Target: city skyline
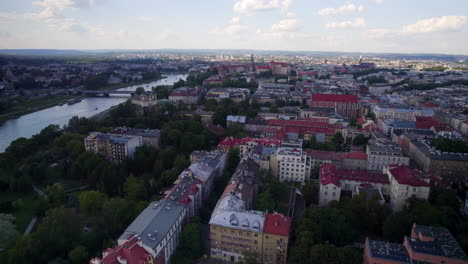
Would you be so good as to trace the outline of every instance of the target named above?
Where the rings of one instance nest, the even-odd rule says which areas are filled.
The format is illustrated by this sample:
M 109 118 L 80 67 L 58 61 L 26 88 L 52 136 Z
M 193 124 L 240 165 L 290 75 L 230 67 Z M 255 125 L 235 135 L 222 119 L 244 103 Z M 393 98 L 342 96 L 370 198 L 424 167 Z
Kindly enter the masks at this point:
M 4 2 L 0 8 L 0 48 L 7 49 L 190 49 L 246 49 L 302 51 L 323 51 L 393 53 L 415 53 L 468 54 L 468 15 L 468 4 L 461 0 L 448 0 L 442 4 L 436 0 L 426 1 L 376 0 L 330 1 L 270 0 L 188 1 L 166 2 L 141 0 L 137 3 L 123 0 L 21 0 Z

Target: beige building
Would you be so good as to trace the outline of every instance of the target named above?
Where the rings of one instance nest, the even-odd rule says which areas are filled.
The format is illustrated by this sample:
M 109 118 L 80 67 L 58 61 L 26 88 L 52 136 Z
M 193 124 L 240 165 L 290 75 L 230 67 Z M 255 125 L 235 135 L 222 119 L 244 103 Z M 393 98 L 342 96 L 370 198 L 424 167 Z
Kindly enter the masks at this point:
M 398 145 L 389 144 L 381 146 L 377 145 L 367 145 L 367 149 L 366 152 L 368 157 L 367 160 L 367 169 L 370 171 L 377 171 L 381 172 L 386 165 L 392 164 L 409 165 L 410 158 L 403 155 L 402 150 Z
M 383 172 L 388 175 L 390 182 L 390 204 L 393 211 L 401 211 L 407 204 L 407 199 L 414 197 L 419 199 L 426 200 L 429 198 L 430 186 L 430 181 L 429 177 L 425 176 L 422 172 L 405 166 L 389 165 L 384 168 Z

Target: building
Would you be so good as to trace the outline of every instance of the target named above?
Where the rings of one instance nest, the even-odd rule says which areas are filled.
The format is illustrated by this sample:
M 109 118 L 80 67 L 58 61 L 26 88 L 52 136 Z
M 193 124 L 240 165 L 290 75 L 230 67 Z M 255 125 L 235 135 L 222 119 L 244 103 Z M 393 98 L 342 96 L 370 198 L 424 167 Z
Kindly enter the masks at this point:
M 176 202 L 168 200 L 162 200 L 153 202 L 139 214 L 135 220 L 127 227 L 117 241 L 119 246 L 123 246 L 130 240 L 136 236 L 141 240 L 140 245 L 152 256 L 154 264 L 166 264 L 170 263 L 170 259 L 179 243 L 179 238 L 183 224 L 186 218 L 187 210 L 185 206 Z
M 243 158 L 237 168 L 216 206 L 213 212 L 209 223 L 210 227 L 210 249 L 211 257 L 218 260 L 233 262 L 241 261 L 244 257 L 244 252 L 256 252 L 259 256 L 258 263 L 286 263 L 287 254 L 291 221 L 289 217 L 276 213 L 269 213 L 253 210 L 258 189 L 256 183 L 259 167 L 251 158 Z
M 269 66 L 271 70 L 273 75 L 289 75 L 291 70 L 290 64 L 282 62 L 276 62 L 272 61 L 267 65 Z
M 382 95 L 386 93 L 384 92 L 390 91 L 392 87 L 391 86 L 390 84 L 386 83 L 381 83 L 379 84 L 374 84 L 370 85 L 368 89 L 369 89 L 369 93 L 376 95 Z
M 259 165 L 261 169 L 268 170 L 272 169 L 271 164 L 271 157 L 276 153 L 277 149 L 277 148 L 272 147 L 260 146 L 257 146 L 253 147 L 249 154 L 249 158 L 250 157 Z
M 409 165 L 410 161 L 410 157 L 404 156 L 402 150 L 400 146 L 391 144 L 381 146 L 379 145 L 373 145 L 369 144 L 366 149 L 367 159 L 367 170 L 372 171 L 377 171 L 381 172 L 386 165 L 392 164 Z
M 282 264 L 286 263 L 287 257 L 287 252 L 289 241 L 289 234 L 292 220 L 288 217 L 286 217 L 282 214 L 276 213 L 267 213 L 265 216 L 265 221 L 263 227 L 263 233 L 264 237 L 263 242 L 263 263 L 275 263 Z
M 208 91 L 205 97 L 205 99 L 212 99 L 217 101 L 218 103 L 225 99 L 229 99 L 235 102 L 241 102 L 249 99 L 250 97 L 250 90 L 246 88 L 213 88 Z
M 203 183 L 192 175 L 188 175 L 187 177 L 181 177 L 177 179 L 174 183 L 174 185 L 165 197 L 164 200 L 171 200 L 177 202 L 186 206 L 187 210 L 187 217 L 190 218 L 197 215 L 198 211 L 202 206 L 203 194 Z
M 180 111 L 179 113 L 182 115 L 193 118 L 193 117 L 198 116 L 202 119 L 200 120 L 205 124 L 212 124 L 212 117 L 214 113 L 215 112 L 200 110 L 202 109 L 197 109 L 193 111 Z
M 195 104 L 201 99 L 203 90 L 202 87 L 181 87 L 174 89 L 172 93 L 169 96 L 169 100 L 175 102 L 182 102 L 185 104 Z
M 430 178 L 422 173 L 423 172 L 411 168 L 407 166 L 400 166 L 392 164 L 387 166 L 383 170 L 384 173 L 387 174 L 390 181 L 390 205 L 393 211 L 401 211 L 407 204 L 407 199 L 412 197 L 424 200 L 428 200 L 429 196 L 430 188 Z
M 102 252 L 102 259 L 98 258 L 94 258 L 90 260 L 89 264 L 120 264 L 124 263 L 129 264 L 155 264 L 154 259 L 152 255 L 146 250 L 142 244 L 142 240 L 135 235 L 130 235 L 129 237 L 122 245 L 118 245 L 113 248 L 108 248 Z
M 403 239 L 403 244 L 390 243 L 383 241 L 370 240 L 369 238 L 366 238 L 364 253 L 364 264 L 383 263 L 390 264 L 413 263 L 422 263 L 437 264 L 441 263 L 450 264 L 468 264 L 468 257 L 449 231 L 447 229 L 417 225 L 413 223 L 410 237 L 406 236 Z
M 157 104 L 157 95 L 154 93 L 150 92 L 146 92 L 140 95 L 136 94 L 132 94 L 131 98 L 131 102 L 134 104 L 144 108 L 153 107 L 155 107 Z
M 440 176 L 446 181 L 450 183 L 460 183 L 464 185 L 467 184 L 468 166 L 468 153 L 442 152 L 432 147 L 428 142 L 415 139 L 410 139 L 409 137 L 403 136 L 401 140 L 401 146 L 408 155 L 418 166 L 424 173 Z
M 373 264 L 377 263 L 388 264 L 412 264 L 411 260 L 408 253 L 405 248 L 402 244 L 395 243 L 391 243 L 384 241 L 373 240 L 366 238 L 364 249 L 364 264 Z
M 280 182 L 289 181 L 300 182 L 304 183 L 304 182 L 309 180 L 311 175 L 311 159 L 302 149 L 298 148 L 291 148 L 279 147 L 275 153 L 272 159 L 272 174 L 278 178 Z
M 133 156 L 137 147 L 143 145 L 143 140 L 141 136 L 120 135 L 104 134 L 97 132 L 91 132 L 84 140 L 85 150 L 99 154 L 110 161 L 115 163 L 119 163 L 128 158 L 133 158 Z
M 240 116 L 228 115 L 226 119 L 226 126 L 229 127 L 230 127 L 235 124 L 239 124 L 243 126 L 245 124 L 246 120 L 246 116 Z
M 389 138 L 395 129 L 406 131 L 413 130 L 416 128 L 416 124 L 414 121 L 398 120 L 388 117 L 389 118 L 382 117 L 377 119 L 377 125 L 381 132 Z
M 415 121 L 417 116 L 422 116 L 429 117 L 434 115 L 434 114 L 433 110 L 427 109 L 416 109 L 394 108 L 387 108 L 376 105 L 372 109 L 373 113 L 375 114 L 377 118 L 383 117 L 387 118 L 390 117 L 398 120 Z
M 139 129 L 123 127 L 119 127 L 112 130 L 108 132 L 108 134 L 115 135 L 121 135 L 138 136 L 142 138 L 142 144 L 148 146 L 155 147 L 153 148 L 159 149 L 160 147 L 161 138 L 160 134 L 160 130 L 156 129 Z
M 321 109 L 326 108 L 331 109 L 336 112 L 345 117 L 349 118 L 353 117 L 357 118 L 359 115 L 359 110 L 358 95 L 346 95 L 324 94 L 312 94 L 311 105 L 311 110 L 313 111 L 317 109 Z
M 281 146 L 283 140 L 276 138 L 270 138 L 266 137 L 262 138 L 254 138 L 248 137 L 239 139 L 231 137 L 225 137 L 218 145 L 218 149 L 223 149 L 221 150 L 227 151 L 232 148 L 239 148 L 241 158 L 247 156 L 250 151 L 256 146 L 263 146 L 276 148 Z
M 325 164 L 320 168 L 319 177 L 320 182 L 319 201 L 319 206 L 325 206 L 332 201 L 339 201 L 341 198 L 341 192 L 344 191 L 352 192 L 356 190 L 356 186 L 360 186 L 368 188 L 377 188 L 384 195 L 388 195 L 390 191 L 390 182 L 386 174 L 369 172 L 364 170 L 345 170 L 337 168 L 331 164 Z

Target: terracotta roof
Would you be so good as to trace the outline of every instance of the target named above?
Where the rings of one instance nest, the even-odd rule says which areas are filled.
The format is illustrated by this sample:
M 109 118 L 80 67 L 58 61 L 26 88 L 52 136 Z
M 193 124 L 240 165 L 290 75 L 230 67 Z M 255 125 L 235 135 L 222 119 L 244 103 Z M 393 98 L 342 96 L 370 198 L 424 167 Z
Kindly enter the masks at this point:
M 138 264 L 143 263 L 148 260 L 149 253 L 145 249 L 139 245 L 139 240 L 136 236 L 132 235 L 127 240 L 123 245 L 114 247 L 115 248 L 110 248 L 106 249 L 103 253 L 102 263 L 111 264 L 117 264 L 122 263 L 118 260 L 126 260 L 126 264 Z
M 284 215 L 279 213 L 275 213 L 271 214 L 267 213 L 265 216 L 265 220 L 263 228 L 263 232 L 278 235 L 285 236 L 289 236 L 290 229 L 291 223 L 292 221 L 290 217 Z
M 410 168 L 407 166 L 401 166 L 394 164 L 390 164 L 392 165 L 388 165 L 388 168 L 390 173 L 396 181 L 400 184 L 409 185 L 415 187 L 427 187 L 431 186 L 425 181 L 420 178 L 428 178 L 422 174 L 422 172 L 415 169 Z
M 356 95 L 345 95 L 325 94 L 312 94 L 312 102 L 340 102 L 353 103 L 357 103 L 358 101 L 358 96 Z
M 324 164 L 320 169 L 320 180 L 321 184 L 327 184 L 332 183 L 336 185 L 336 186 L 340 186 L 339 183 L 340 180 L 349 180 L 361 182 L 366 183 L 379 183 L 388 184 L 390 183 L 387 175 L 382 173 L 375 173 L 369 172 L 365 170 L 351 170 L 337 169 L 334 165 L 330 164 Z
M 360 152 L 350 152 L 346 154 L 345 154 L 344 158 L 350 159 L 354 159 L 367 160 L 368 158 L 366 153 L 362 151 Z

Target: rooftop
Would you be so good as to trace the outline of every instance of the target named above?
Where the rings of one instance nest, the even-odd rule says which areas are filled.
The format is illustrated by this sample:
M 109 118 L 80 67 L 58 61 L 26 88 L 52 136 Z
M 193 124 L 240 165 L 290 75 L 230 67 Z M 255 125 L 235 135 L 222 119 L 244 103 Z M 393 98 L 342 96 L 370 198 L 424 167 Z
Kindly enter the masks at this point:
M 408 254 L 404 246 L 400 244 L 395 243 L 391 243 L 383 241 L 371 240 L 366 237 L 367 246 L 369 250 L 370 255 L 374 258 L 378 258 L 383 260 L 387 260 L 399 263 L 412 263 Z
M 446 257 L 459 260 L 468 261 L 468 257 L 467 256 L 450 232 L 446 229 L 442 228 L 431 227 L 418 225 L 414 225 L 413 230 L 417 237 L 405 237 L 405 241 L 407 241 L 412 251 L 420 253 Z
M 182 213 L 185 207 L 181 204 L 177 202 L 166 200 L 162 200 L 156 201 L 150 203 L 125 230 L 119 238 L 119 240 L 127 240 L 132 235 L 136 235 L 143 243 L 145 245 L 153 249 L 155 249 Z
M 357 103 L 358 101 L 358 96 L 356 95 L 345 95 L 327 94 L 312 94 L 312 101 L 331 102 L 338 102 L 353 103 Z
M 390 184 L 388 176 L 382 173 L 375 173 L 369 172 L 365 170 L 350 170 L 338 169 L 333 165 L 328 163 L 323 165 L 320 169 L 320 180 L 321 184 L 325 185 L 331 183 L 335 184 L 336 186 L 340 186 L 340 180 L 348 180 L 361 182 L 368 183 L 375 183 Z
M 290 217 L 284 215 L 279 213 L 272 213 L 274 214 L 267 213 L 265 216 L 265 221 L 263 229 L 263 232 L 266 233 L 284 236 L 289 236 L 290 229 L 292 221 Z
M 422 174 L 422 172 L 415 169 L 413 169 L 407 166 L 403 166 L 392 164 L 387 166 L 390 173 L 395 179 L 398 183 L 415 187 L 429 187 L 429 177 L 426 176 Z M 423 180 L 426 178 L 427 182 Z

